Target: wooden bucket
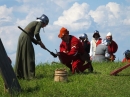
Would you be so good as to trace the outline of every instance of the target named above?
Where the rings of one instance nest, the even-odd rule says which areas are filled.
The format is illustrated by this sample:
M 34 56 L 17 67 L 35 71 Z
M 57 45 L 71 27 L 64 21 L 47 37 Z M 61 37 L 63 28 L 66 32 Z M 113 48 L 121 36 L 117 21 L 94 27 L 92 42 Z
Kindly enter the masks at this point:
M 59 82 L 67 82 L 68 78 L 67 77 L 67 71 L 64 69 L 56 69 L 55 72 L 54 77 L 54 81 Z

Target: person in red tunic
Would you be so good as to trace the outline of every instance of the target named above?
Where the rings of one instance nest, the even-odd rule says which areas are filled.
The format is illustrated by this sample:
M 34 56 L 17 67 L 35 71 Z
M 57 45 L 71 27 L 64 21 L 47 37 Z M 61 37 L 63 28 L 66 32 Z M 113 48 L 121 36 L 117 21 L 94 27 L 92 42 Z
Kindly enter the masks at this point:
M 125 57 L 122 61 L 124 63 L 125 62 L 130 63 L 130 50 L 126 50 L 125 53 L 124 51 Z
M 118 47 L 117 43 L 113 40 L 112 35 L 109 31 L 107 35 L 106 34 L 106 39 L 110 40 L 111 43 L 110 44 L 108 47 L 108 51 L 110 55 L 110 60 L 108 61 L 114 61 L 116 57 L 115 57 L 114 53 L 116 53 L 118 49 Z
M 62 27 L 58 36 L 58 37 L 62 39 L 62 41 L 60 45 L 60 52 L 57 53 L 58 56 L 60 61 L 61 61 L 61 63 L 65 65 L 70 69 L 73 74 L 76 73 L 84 72 L 84 71 L 90 67 L 91 67 L 91 61 L 89 61 L 85 64 L 84 65 L 85 61 L 85 60 L 81 59 L 81 56 L 84 55 L 85 51 L 83 47 L 81 41 L 80 43 L 79 39 L 72 35 L 69 35 L 69 31 L 66 28 Z M 89 57 L 90 56 L 84 57 L 88 59 L 87 60 L 90 60 Z M 93 71 L 92 69 L 91 73 Z

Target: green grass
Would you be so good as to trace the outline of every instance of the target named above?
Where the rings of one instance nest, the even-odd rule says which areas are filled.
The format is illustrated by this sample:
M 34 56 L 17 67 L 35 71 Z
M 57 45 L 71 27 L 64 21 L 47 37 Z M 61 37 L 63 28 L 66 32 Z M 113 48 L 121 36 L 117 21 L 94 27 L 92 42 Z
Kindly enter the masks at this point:
M 68 68 L 67 68 L 63 65 L 59 63 L 49 64 L 47 63 L 43 64 L 41 63 L 36 66 L 36 78 L 32 80 L 18 80 L 22 89 L 22 91 L 19 95 L 18 97 L 130 97 L 130 91 L 129 87 L 130 81 L 130 67 L 129 67 L 121 72 L 116 76 L 110 76 L 110 72 L 120 67 L 126 65 L 119 62 L 112 63 L 112 62 L 107 63 L 103 62 L 105 63 L 93 63 L 94 71 L 94 73 L 88 73 L 87 69 L 85 72 L 86 73 L 78 74 L 74 74 L 74 75 L 70 73 Z M 68 82 L 55 82 L 54 79 L 54 71 L 58 68 L 66 68 L 68 72 Z M 0 97 L 9 97 L 11 96 L 7 93 L 4 93 L 3 79 L 0 76 Z

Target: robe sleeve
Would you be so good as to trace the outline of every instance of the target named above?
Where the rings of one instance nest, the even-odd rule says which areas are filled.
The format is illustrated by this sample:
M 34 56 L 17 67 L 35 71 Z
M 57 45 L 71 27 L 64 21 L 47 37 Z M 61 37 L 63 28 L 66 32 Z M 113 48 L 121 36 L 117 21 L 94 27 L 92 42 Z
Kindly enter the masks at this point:
M 41 22 L 37 23 L 34 33 L 35 37 L 36 37 L 37 41 L 41 41 L 40 35 L 39 34 L 41 27 L 41 23 L 39 23 Z
M 90 45 L 90 56 L 93 56 L 93 42 L 91 40 Z
M 110 54 L 108 52 L 108 47 L 106 46 L 105 52 L 105 56 L 106 58 L 110 58 Z

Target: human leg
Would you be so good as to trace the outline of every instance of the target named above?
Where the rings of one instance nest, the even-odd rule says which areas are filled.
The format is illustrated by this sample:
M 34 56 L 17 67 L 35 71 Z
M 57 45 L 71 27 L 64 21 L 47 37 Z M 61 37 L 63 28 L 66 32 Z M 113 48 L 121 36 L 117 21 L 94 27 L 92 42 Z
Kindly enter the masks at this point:
M 72 67 L 72 73 L 75 74 L 73 73 L 78 73 L 82 72 L 83 67 L 82 67 L 84 63 L 84 61 L 78 59 L 74 59 L 76 60 L 73 60 Z

